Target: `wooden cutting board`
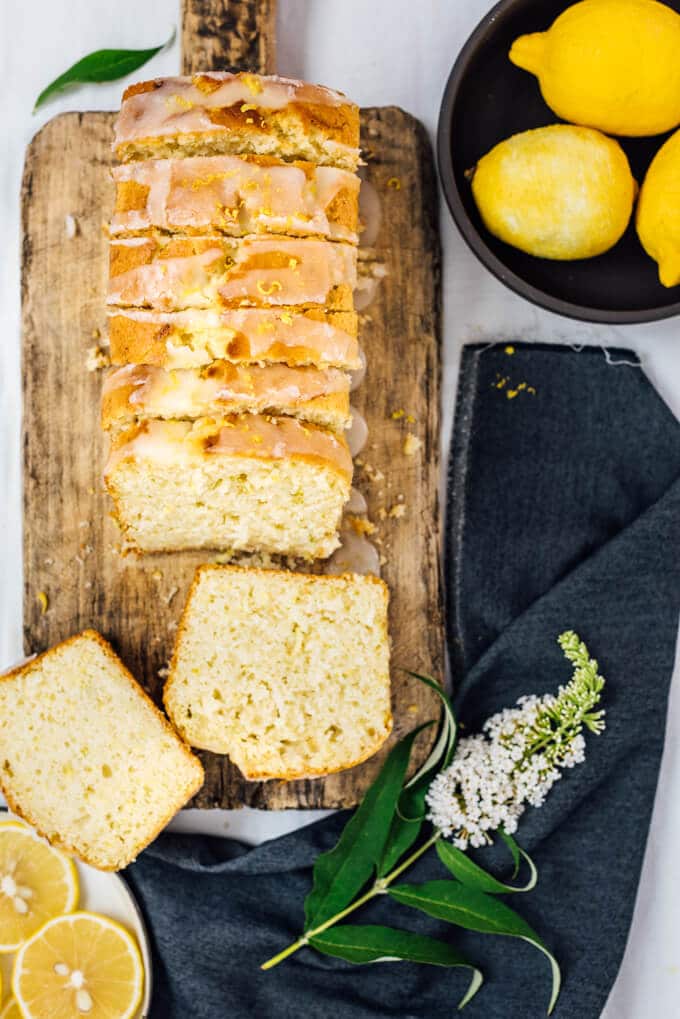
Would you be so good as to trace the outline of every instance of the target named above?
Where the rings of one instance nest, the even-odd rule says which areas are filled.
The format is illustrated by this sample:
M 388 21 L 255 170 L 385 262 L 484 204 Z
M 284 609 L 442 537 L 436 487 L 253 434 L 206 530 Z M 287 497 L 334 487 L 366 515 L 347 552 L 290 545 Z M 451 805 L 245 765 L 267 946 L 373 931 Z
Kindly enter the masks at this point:
M 207 552 L 139 557 L 121 555 L 121 542 L 101 480 L 107 443 L 98 423 L 102 372 L 86 369 L 87 349 L 106 344 L 105 296 L 108 246 L 103 228 L 111 210 L 113 187 L 109 177 L 112 113 L 70 113 L 52 119 L 35 137 L 27 151 L 22 192 L 23 231 L 24 531 L 24 629 L 26 654 L 39 651 L 88 626 L 108 637 L 132 672 L 158 701 L 177 623 L 195 567 L 216 557 Z M 440 397 L 440 275 L 436 181 L 430 147 L 423 126 L 402 110 L 390 107 L 362 109 L 362 141 L 367 177 L 382 198 L 382 223 L 374 248 L 362 250 L 362 261 L 384 265 L 387 273 L 363 319 L 360 338 L 368 359 L 368 373 L 354 400 L 368 421 L 370 436 L 354 481 L 367 499 L 391 593 L 390 630 L 392 636 L 394 739 L 438 714 L 436 695 L 404 673 L 405 668 L 443 677 L 444 651 L 438 504 Z M 242 69 L 263 73 L 274 70 L 274 0 L 185 0 L 183 11 L 183 71 Z M 225 757 L 205 753 L 206 783 L 193 804 L 202 807 L 337 807 L 354 805 L 376 773 L 385 751 L 362 766 L 324 779 L 291 782 L 248 783 Z M 409 433 L 423 444 L 410 457 L 402 450 Z M 402 516 L 388 514 L 400 502 L 405 508 Z M 430 736 L 417 747 L 422 757 Z

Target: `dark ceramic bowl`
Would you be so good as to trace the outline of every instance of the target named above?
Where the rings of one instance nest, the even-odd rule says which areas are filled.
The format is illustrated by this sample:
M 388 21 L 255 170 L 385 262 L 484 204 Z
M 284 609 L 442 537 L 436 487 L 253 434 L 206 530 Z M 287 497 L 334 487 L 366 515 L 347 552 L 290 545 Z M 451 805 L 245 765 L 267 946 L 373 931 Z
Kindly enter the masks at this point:
M 568 0 L 501 0 L 480 23 L 463 48 L 447 82 L 440 112 L 437 144 L 439 169 L 447 203 L 463 236 L 478 258 L 501 282 L 530 301 L 559 314 L 592 322 L 619 324 L 647 322 L 680 314 L 680 287 L 666 288 L 659 283 L 656 263 L 642 249 L 632 220 L 623 238 L 609 252 L 595 258 L 563 263 L 532 257 L 500 241 L 486 230 L 478 213 L 465 172 L 498 142 L 516 133 L 559 121 L 543 101 L 536 77 L 514 66 L 507 57 L 511 44 L 518 35 L 547 29 L 558 15 L 570 5 Z M 640 184 L 651 160 L 668 135 L 651 138 L 619 139 L 628 156 L 634 175 Z M 664 0 L 670 6 L 680 12 L 680 0 Z

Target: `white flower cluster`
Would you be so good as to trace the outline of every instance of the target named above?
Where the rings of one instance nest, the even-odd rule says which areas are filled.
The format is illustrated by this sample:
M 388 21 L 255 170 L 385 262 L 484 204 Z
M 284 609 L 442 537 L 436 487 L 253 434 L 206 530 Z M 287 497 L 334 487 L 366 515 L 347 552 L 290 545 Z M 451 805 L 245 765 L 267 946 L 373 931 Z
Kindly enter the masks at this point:
M 430 821 L 459 848 L 480 847 L 490 841 L 490 833 L 502 827 L 509 835 L 514 833 L 527 804 L 540 808 L 564 768 L 571 768 L 585 760 L 585 741 L 581 732 L 584 725 L 596 734 L 604 730 L 603 713 L 591 711 L 599 700 L 604 681 L 597 673 L 597 662 L 588 658 L 587 650 L 574 634 L 568 633 L 559 638 L 561 646 L 576 668 L 573 680 L 556 695 L 522 697 L 515 708 L 503 710 L 485 722 L 482 734 L 460 739 L 451 765 L 435 777 L 427 794 Z

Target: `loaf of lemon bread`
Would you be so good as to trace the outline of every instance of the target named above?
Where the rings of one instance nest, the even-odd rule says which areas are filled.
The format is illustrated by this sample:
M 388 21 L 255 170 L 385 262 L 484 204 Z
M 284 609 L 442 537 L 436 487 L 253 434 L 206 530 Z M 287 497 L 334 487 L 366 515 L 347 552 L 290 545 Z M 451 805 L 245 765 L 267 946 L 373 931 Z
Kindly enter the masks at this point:
M 351 483 L 352 463 L 343 431 L 350 425 L 349 373 L 361 367 L 353 293 L 357 280 L 359 115 L 357 107 L 336 91 L 292 80 L 241 73 L 208 73 L 143 82 L 126 90 L 114 132 L 116 204 L 110 227 L 109 318 L 112 371 L 103 385 L 102 422 L 113 440 L 105 477 L 121 527 L 132 547 L 145 552 L 206 548 L 284 554 L 313 559 L 327 556 L 339 545 L 338 526 Z
M 384 583 L 371 575 L 314 576 L 278 571 L 241 569 L 227 566 L 199 567 L 182 617 L 164 696 L 166 710 L 180 733 L 193 746 L 227 754 L 247 779 L 291 779 L 323 775 L 353 766 L 374 754 L 388 737 L 392 727 L 387 626 L 388 591 Z

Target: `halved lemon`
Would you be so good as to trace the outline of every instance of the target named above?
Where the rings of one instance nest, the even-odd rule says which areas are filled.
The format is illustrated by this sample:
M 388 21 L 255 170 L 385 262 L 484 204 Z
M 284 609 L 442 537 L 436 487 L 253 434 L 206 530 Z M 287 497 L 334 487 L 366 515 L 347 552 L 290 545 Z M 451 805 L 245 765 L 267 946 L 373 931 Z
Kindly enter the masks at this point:
M 72 911 L 77 906 L 79 892 L 77 875 L 73 861 L 62 852 L 51 847 L 29 828 L 19 821 L 0 822 L 0 953 L 13 952 L 48 920 L 58 915 Z
M 0 1013 L 0 1019 L 23 1019 L 22 1015 L 15 999 L 13 998 L 8 1000 Z
M 144 968 L 137 944 L 134 939 L 123 927 L 106 917 L 89 912 L 77 912 L 50 920 L 20 948 L 15 960 L 12 979 L 12 989 L 24 1019 L 132 1019 L 140 1005 L 144 981 Z

